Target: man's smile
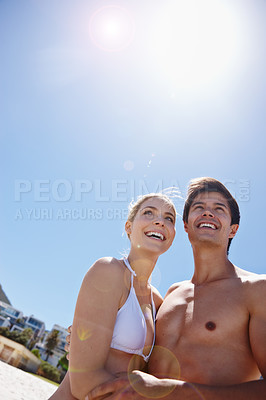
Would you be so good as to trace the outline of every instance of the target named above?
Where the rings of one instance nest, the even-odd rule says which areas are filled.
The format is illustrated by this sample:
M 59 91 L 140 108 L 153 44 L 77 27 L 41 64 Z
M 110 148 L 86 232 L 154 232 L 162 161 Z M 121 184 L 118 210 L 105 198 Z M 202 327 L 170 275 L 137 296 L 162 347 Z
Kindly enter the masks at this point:
M 202 222 L 196 226 L 199 228 L 206 228 L 215 230 L 218 229 L 216 225 L 212 223 Z

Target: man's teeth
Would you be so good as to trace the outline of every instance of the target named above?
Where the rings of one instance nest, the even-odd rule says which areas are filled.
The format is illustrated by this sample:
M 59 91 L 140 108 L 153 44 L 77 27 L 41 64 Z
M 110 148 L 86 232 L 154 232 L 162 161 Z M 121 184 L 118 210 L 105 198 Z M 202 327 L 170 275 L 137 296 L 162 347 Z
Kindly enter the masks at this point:
M 146 236 L 150 237 L 154 237 L 160 239 L 160 240 L 164 240 L 164 238 L 163 234 L 156 232 L 148 232 L 147 231 Z
M 201 224 L 200 224 L 199 228 L 206 227 L 208 227 L 215 230 L 216 229 L 215 225 L 208 223 L 203 223 Z

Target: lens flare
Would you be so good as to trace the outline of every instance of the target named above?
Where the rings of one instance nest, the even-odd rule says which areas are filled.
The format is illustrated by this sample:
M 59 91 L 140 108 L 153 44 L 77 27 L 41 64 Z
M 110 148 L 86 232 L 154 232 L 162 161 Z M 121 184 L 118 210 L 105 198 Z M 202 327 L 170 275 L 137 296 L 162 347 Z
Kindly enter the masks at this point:
M 152 357 L 152 365 L 156 365 L 156 370 L 151 370 L 150 372 L 151 374 L 155 373 L 158 378 L 180 379 L 180 366 L 178 361 L 175 355 L 168 349 L 164 347 L 160 346 L 154 346 L 151 357 Z M 175 386 L 167 387 L 160 387 L 156 392 L 147 386 L 143 386 L 141 383 L 141 379 L 139 379 L 138 375 L 132 374 L 132 371 L 138 369 L 138 360 L 139 356 L 133 355 L 129 363 L 128 368 L 128 377 L 130 384 L 137 393 L 147 398 L 154 399 L 160 398 L 164 397 L 168 395 L 174 390 Z M 150 349 L 145 347 L 143 350 L 143 352 L 148 354 Z M 161 360 L 165 360 L 162 365 Z M 161 367 L 157 368 L 161 363 Z
M 110 5 L 101 8 L 94 12 L 89 21 L 89 30 L 90 38 L 94 45 L 106 52 L 118 52 L 123 50 L 129 46 L 133 40 L 135 32 L 135 26 L 133 18 L 127 10 L 115 5 Z
M 80 340 L 80 341 L 84 341 L 88 339 L 92 336 L 92 331 L 90 329 L 86 329 L 81 326 L 80 325 L 77 329 L 77 333 L 78 337 Z
M 194 385 L 191 383 L 187 382 L 187 386 L 188 385 L 190 386 L 192 390 L 194 390 L 197 395 L 197 399 L 201 400 L 205 400 L 205 398 L 198 388 Z
M 151 358 L 152 357 L 151 366 L 155 366 L 150 372 L 161 378 L 180 379 L 180 365 L 178 360 L 174 353 L 170 350 L 162 346 L 155 345 L 153 350 Z
M 134 168 L 134 162 L 130 160 L 128 160 L 124 162 L 123 166 L 126 171 L 132 171 Z

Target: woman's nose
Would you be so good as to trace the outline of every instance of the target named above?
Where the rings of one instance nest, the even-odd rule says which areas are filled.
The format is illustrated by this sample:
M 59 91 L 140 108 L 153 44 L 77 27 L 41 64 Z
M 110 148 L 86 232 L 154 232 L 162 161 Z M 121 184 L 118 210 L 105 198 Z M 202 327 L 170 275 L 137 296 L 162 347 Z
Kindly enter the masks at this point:
M 154 224 L 157 225 L 165 226 L 164 225 L 164 221 L 163 217 L 158 217 L 154 220 Z

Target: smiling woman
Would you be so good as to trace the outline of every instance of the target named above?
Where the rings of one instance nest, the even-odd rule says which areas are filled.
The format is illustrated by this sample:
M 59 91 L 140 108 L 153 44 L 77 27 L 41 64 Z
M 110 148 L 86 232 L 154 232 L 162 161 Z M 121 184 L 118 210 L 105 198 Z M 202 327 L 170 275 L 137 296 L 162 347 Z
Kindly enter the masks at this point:
M 162 302 L 162 298 L 156 289 L 149 284 L 149 278 L 156 264 L 158 257 L 169 249 L 175 237 L 175 225 L 176 213 L 174 205 L 168 196 L 161 193 L 153 193 L 142 196 L 134 203 L 130 205 L 129 215 L 125 225 L 125 230 L 130 241 L 130 251 L 128 257 L 122 260 L 106 257 L 99 260 L 89 269 L 83 281 L 78 297 L 72 329 L 69 372 L 57 391 L 50 400 L 63 400 L 83 399 L 89 391 L 98 385 L 113 378 L 115 374 L 128 372 L 134 369 L 145 369 L 155 343 L 155 321 L 156 313 Z

